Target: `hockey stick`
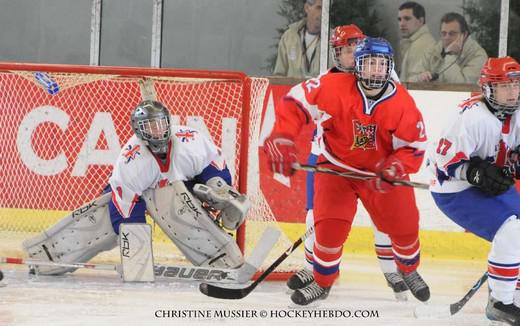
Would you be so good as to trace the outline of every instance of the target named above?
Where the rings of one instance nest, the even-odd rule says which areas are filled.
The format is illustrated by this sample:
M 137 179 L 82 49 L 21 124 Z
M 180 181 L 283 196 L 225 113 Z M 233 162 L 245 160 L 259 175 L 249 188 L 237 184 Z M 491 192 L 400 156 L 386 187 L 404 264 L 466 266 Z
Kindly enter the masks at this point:
M 433 306 L 422 305 L 415 308 L 414 315 L 417 318 L 438 318 L 449 317 L 455 314 L 461 310 L 465 305 L 481 287 L 486 281 L 488 277 L 488 273 L 486 271 L 480 278 L 473 286 L 464 296 L 462 299 L 456 302 L 449 305 L 432 307 Z
M 18 265 L 39 266 L 65 267 L 68 268 L 82 268 L 100 270 L 118 271 L 118 265 L 114 264 L 101 264 L 79 263 L 62 263 L 50 261 L 35 260 L 31 259 L 27 259 L 16 257 L 0 257 L 0 264 L 14 264 Z
M 224 269 L 208 267 L 185 266 L 163 265 L 154 265 L 154 271 L 155 277 L 166 280 L 176 281 L 180 280 L 191 281 L 203 281 L 223 283 L 244 283 L 252 278 L 278 240 L 281 231 L 269 227 L 263 233 L 261 238 L 248 258 L 240 268 L 236 269 Z M 9 257 L 0 257 L 0 264 L 14 264 L 23 265 L 64 267 L 114 271 L 118 272 L 121 276 L 122 271 L 121 264 L 101 264 L 79 263 L 65 263 Z
M 312 227 L 307 230 L 305 234 L 300 237 L 272 264 L 252 283 L 248 286 L 243 288 L 228 288 L 202 282 L 199 287 L 199 288 L 202 293 L 210 297 L 225 299 L 242 299 L 248 295 L 292 253 L 314 232 L 314 227 Z
M 337 171 L 332 169 L 324 168 L 316 166 L 297 163 L 293 163 L 292 168 L 296 170 L 300 170 L 304 171 L 322 173 L 336 175 L 349 178 L 363 180 L 369 180 L 375 177 L 370 175 L 363 175 L 354 173 L 344 172 Z M 420 189 L 430 189 L 428 184 L 411 181 L 405 180 L 384 180 L 392 185 L 399 186 L 403 186 L 412 187 Z

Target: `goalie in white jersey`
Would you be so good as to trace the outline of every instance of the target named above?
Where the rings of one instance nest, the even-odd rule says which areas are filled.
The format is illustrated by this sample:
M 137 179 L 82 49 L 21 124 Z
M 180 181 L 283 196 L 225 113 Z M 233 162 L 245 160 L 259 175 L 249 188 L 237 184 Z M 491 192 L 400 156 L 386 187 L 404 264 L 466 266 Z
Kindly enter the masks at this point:
M 161 102 L 146 100 L 137 105 L 131 115 L 131 122 L 134 134 L 124 146 L 114 166 L 105 195 L 83 208 L 77 210 L 38 236 L 24 242 L 24 246 L 30 257 L 59 262 L 86 262 L 100 252 L 114 248 L 117 244 L 120 223 L 146 223 L 145 210 L 177 246 L 191 263 L 197 266 L 207 266 L 223 268 L 236 268 L 243 264 L 243 257 L 235 241 L 222 227 L 231 230 L 237 229 L 243 222 L 250 205 L 248 198 L 231 187 L 231 175 L 217 147 L 199 131 L 185 126 L 171 125 L 170 113 Z M 40 273 L 55 275 L 73 271 L 73 268 L 46 267 L 40 269 Z
M 454 222 L 480 237 L 493 243 L 488 258 L 488 270 L 490 294 L 486 312 L 487 318 L 516 325 L 520 323 L 520 285 L 519 281 L 520 255 L 520 197 L 514 186 L 514 179 L 520 178 L 520 166 L 518 160 L 520 148 L 520 64 L 511 57 L 489 58 L 481 71 L 480 85 L 484 95 L 467 100 L 460 105 L 460 113 L 457 119 L 442 133 L 429 154 L 428 164 L 436 176 L 430 189 L 437 206 Z

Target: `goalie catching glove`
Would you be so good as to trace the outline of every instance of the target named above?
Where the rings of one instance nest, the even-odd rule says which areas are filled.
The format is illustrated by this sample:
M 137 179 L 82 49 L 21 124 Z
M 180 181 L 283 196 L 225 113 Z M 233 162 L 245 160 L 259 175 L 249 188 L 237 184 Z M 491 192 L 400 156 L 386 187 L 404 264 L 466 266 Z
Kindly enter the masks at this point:
M 498 167 L 494 164 L 478 157 L 471 158 L 467 167 L 466 178 L 469 183 L 477 187 L 486 194 L 492 196 L 496 196 L 505 193 L 514 184 L 514 180 L 512 176 L 504 171 L 503 169 Z
M 208 204 L 212 208 L 220 211 L 217 218 L 220 219 L 223 227 L 230 230 L 235 230 L 242 224 L 246 217 L 247 212 L 252 205 L 245 195 L 240 193 L 232 187 L 227 184 L 221 177 L 213 177 L 206 182 L 206 185 L 200 184 L 196 184 L 193 189 L 194 194 L 202 201 Z

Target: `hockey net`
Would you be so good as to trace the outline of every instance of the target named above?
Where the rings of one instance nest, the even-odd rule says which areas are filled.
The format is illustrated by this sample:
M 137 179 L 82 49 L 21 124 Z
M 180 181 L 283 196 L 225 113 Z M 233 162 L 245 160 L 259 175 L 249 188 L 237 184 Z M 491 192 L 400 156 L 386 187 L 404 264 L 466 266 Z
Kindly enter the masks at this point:
M 2 192 L 0 202 L 0 254 L 7 256 L 23 256 L 21 241 L 44 230 L 74 209 L 99 196 L 106 185 L 114 162 L 122 146 L 132 135 L 129 119 L 131 110 L 143 99 L 155 98 L 165 104 L 171 111 L 174 123 L 191 126 L 207 133 L 222 150 L 234 178 L 234 183 L 242 192 L 246 191 L 254 206 L 248 214 L 245 232 L 238 232 L 239 243 L 247 256 L 267 225 L 277 227 L 277 223 L 260 189 L 259 180 L 258 143 L 262 110 L 269 82 L 263 78 L 251 78 L 241 73 L 185 70 L 18 64 L 0 64 L 0 122 L 2 135 L 0 180 Z M 182 256 L 156 225 L 154 229 L 154 257 L 164 263 L 181 260 Z M 291 243 L 283 236 L 271 254 L 276 257 Z M 103 261 L 118 261 L 117 252 L 103 254 L 96 259 Z M 281 270 L 290 271 L 296 268 L 287 264 Z

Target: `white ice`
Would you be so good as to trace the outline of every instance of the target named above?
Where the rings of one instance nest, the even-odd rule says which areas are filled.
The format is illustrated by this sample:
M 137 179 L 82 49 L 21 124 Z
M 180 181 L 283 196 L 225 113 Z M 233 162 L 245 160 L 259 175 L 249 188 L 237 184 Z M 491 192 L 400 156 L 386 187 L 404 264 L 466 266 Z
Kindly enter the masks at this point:
M 291 303 L 284 282 L 264 282 L 248 296 L 240 300 L 222 300 L 206 297 L 198 291 L 198 284 L 189 282 L 182 283 L 158 282 L 151 284 L 123 283 L 115 272 L 80 270 L 62 277 L 28 277 L 27 269 L 22 266 L 0 265 L 5 275 L 0 292 L 0 325 L 93 325 L 97 326 L 116 325 L 299 325 L 489 325 L 483 313 L 487 300 L 487 285 L 483 286 L 459 313 L 449 318 L 437 319 L 416 319 L 413 315 L 414 307 L 424 305 L 409 295 L 408 302 L 396 302 L 391 291 L 386 285 L 375 258 L 363 256 L 352 256 L 343 258 L 341 277 L 332 290 L 328 299 L 320 302 L 317 307 L 295 308 Z M 432 292 L 430 306 L 445 305 L 458 301 L 481 276 L 486 267 L 485 262 L 424 259 L 419 272 L 429 284 Z M 378 318 L 291 318 L 287 317 L 223 318 L 214 317 L 218 312 L 227 311 L 274 314 L 278 312 L 285 315 L 293 309 L 357 311 L 362 310 L 377 311 Z M 178 312 L 191 310 L 203 311 L 213 317 L 179 318 L 156 318 L 155 313 L 159 310 L 173 310 Z

